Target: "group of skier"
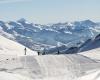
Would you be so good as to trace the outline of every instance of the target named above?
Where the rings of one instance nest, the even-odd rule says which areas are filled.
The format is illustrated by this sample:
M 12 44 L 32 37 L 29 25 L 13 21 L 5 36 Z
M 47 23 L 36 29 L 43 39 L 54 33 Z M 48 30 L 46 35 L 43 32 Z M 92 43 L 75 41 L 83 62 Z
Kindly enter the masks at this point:
M 38 53 L 37 51 L 38 55 L 46 55 L 46 52 L 45 51 L 42 53 L 38 51 Z M 25 47 L 24 51 L 25 51 L 24 55 L 27 55 L 27 48 Z M 57 54 L 60 54 L 60 51 L 58 49 Z

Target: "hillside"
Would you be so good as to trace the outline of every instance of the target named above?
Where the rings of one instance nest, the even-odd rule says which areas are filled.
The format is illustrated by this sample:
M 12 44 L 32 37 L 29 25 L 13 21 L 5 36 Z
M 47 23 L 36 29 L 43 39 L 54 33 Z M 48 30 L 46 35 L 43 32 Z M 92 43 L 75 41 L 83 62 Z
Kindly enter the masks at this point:
M 18 56 L 16 55 L 20 56 L 18 55 L 24 55 L 24 48 L 26 47 L 18 43 L 8 39 L 2 36 L 0 36 L 0 54 L 5 55 L 3 54 L 8 55 L 15 55 Z M 26 55 L 37 55 L 37 52 L 31 50 L 27 48 L 27 52 L 28 54 Z
M 80 52 L 82 53 L 78 53 L 83 55 L 89 57 L 96 60 L 100 60 L 100 33 L 99 36 L 98 34 L 94 40 L 89 40 L 85 42 L 87 43 L 83 44 L 83 45 L 79 51 Z
M 100 60 L 100 48 L 96 48 L 98 49 L 95 49 L 83 52 L 79 53 L 80 54 L 88 57 L 95 60 Z
M 100 47 L 100 34 L 99 34 L 93 39 L 95 40 L 89 39 L 80 47 L 79 53 L 80 52 L 88 51 L 94 49 L 95 49 Z

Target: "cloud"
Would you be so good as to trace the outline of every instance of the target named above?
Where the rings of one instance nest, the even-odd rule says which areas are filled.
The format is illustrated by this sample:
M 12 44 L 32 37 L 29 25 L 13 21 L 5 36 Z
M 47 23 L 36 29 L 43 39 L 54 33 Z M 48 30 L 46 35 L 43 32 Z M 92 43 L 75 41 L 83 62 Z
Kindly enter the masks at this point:
M 30 1 L 32 0 L 0 0 L 0 3 L 12 3 L 21 2 Z

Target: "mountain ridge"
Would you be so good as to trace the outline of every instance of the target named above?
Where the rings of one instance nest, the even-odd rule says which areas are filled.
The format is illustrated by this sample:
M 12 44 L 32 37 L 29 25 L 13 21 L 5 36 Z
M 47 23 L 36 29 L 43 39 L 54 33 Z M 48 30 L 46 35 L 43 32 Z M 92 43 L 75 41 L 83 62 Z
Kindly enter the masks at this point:
M 44 50 L 44 48 L 48 49 L 53 47 L 57 47 L 59 42 L 62 44 L 60 45 L 64 45 L 68 47 L 75 47 L 79 46 L 84 43 L 84 42 L 90 38 L 93 38 L 100 33 L 100 24 L 98 23 L 96 23 L 90 20 L 78 21 L 73 22 L 57 23 L 50 25 L 45 25 L 30 23 L 26 20 L 23 17 L 22 19 L 15 21 L 3 22 L 5 21 L 0 21 L 0 35 L 2 35 L 17 42 L 22 44 L 33 50 L 39 51 Z

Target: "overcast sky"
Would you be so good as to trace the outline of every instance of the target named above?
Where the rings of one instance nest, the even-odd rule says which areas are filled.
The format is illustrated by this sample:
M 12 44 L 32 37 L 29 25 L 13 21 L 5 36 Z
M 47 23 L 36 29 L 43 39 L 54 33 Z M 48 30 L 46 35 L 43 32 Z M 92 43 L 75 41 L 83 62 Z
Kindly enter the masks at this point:
M 100 0 L 0 0 L 0 20 L 8 21 L 9 20 L 17 20 L 21 18 L 24 18 L 28 20 L 29 21 L 36 23 L 46 24 L 48 23 L 63 22 L 70 21 L 81 20 L 90 19 L 94 21 L 100 22 Z

